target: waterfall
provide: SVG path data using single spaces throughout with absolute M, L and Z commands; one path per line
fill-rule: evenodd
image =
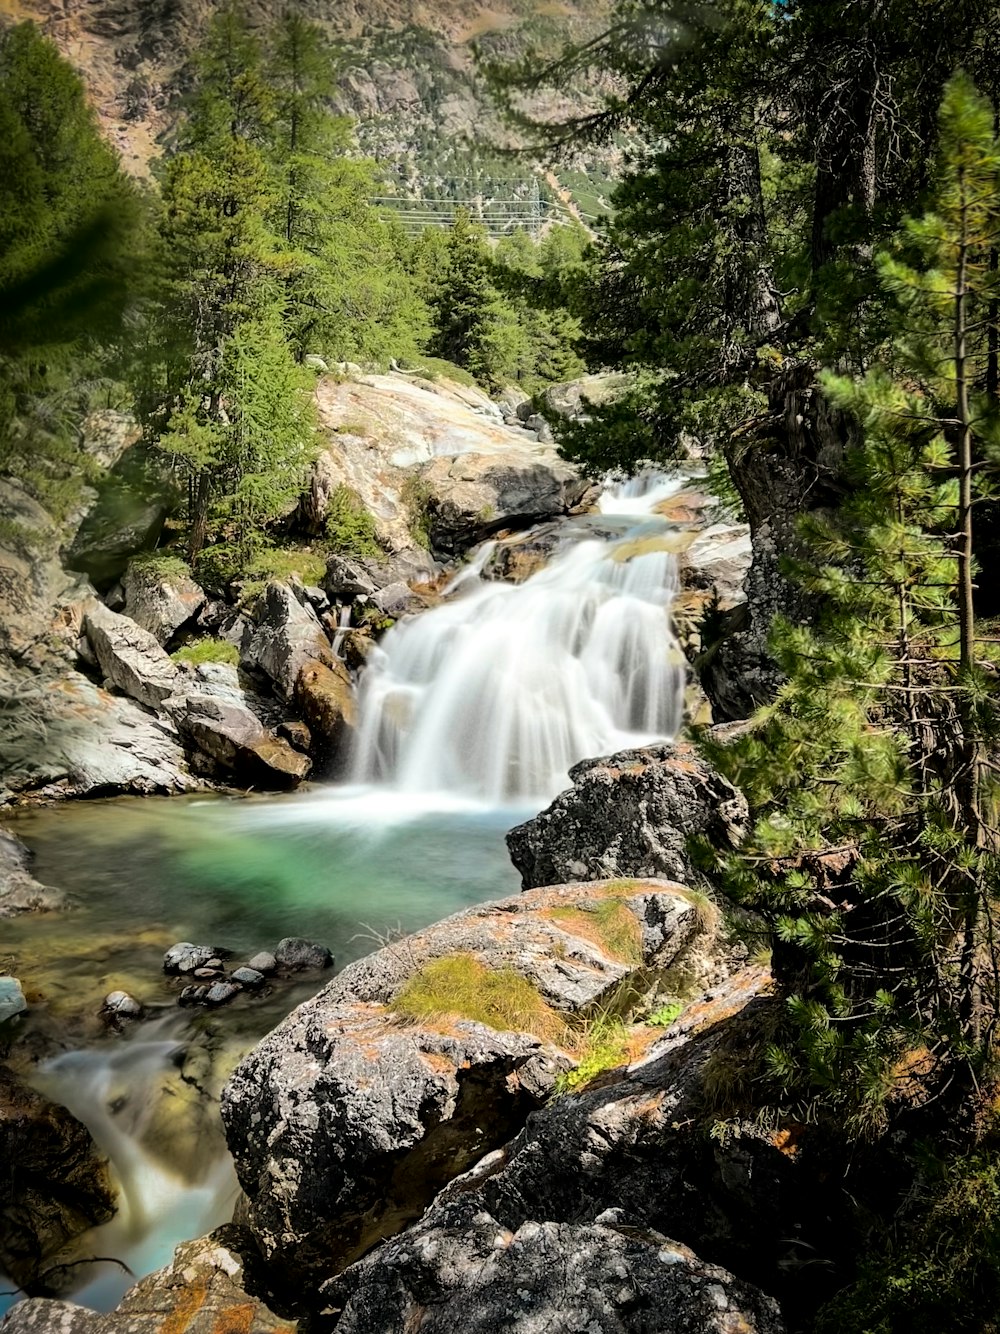
M 483 572 L 495 544 L 488 544 L 445 590 L 442 605 L 396 624 L 371 656 L 360 683 L 358 732 L 353 777 L 359 783 L 385 782 L 403 793 L 456 795 L 494 804 L 551 797 L 567 785 L 568 770 L 581 759 L 674 736 L 682 720 L 685 662 L 670 627 L 670 609 L 677 585 L 676 561 L 666 540 L 666 523 L 651 514 L 653 506 L 683 484 L 654 475 L 608 491 L 600 509 L 605 515 L 633 517 L 615 536 L 590 536 L 586 525 L 567 530 L 567 542 L 544 568 L 519 585 L 490 581 Z

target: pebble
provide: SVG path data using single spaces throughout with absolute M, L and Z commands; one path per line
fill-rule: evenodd
M 215 946 L 196 945 L 189 942 L 179 942 L 166 951 L 163 961 L 163 970 L 169 974 L 188 974 L 206 966 L 213 960 L 217 960 L 218 950 Z
M 232 981 L 248 987 L 256 988 L 261 986 L 265 983 L 265 978 L 263 973 L 249 966 L 245 966 L 237 969 L 232 973 Z
M 0 976 L 0 1024 L 4 1023 L 27 1010 L 28 1006 L 19 980 L 10 976 Z
M 207 965 L 204 967 L 194 969 L 193 976 L 200 979 L 211 979 L 216 978 L 221 970 L 220 966 Z
M 237 995 L 241 989 L 240 985 L 225 981 L 214 983 L 208 990 L 204 997 L 204 1004 L 216 1006 L 227 1003 Z
M 180 993 L 178 1000 L 179 1005 L 193 1005 L 202 1003 L 207 995 L 208 988 L 201 986 L 186 986 Z
M 102 1011 L 106 1014 L 124 1018 L 137 1018 L 141 1017 L 143 1010 L 142 1004 L 125 991 L 118 990 L 110 993 L 105 997 L 102 1006 Z
M 316 971 L 330 967 L 333 963 L 333 956 L 328 948 L 320 944 L 301 938 L 284 938 L 278 945 L 275 951 L 275 958 L 278 965 L 290 971 Z
M 260 952 L 252 957 L 248 962 L 247 967 L 260 973 L 266 975 L 275 971 L 277 967 L 277 962 L 273 954 L 266 952 Z

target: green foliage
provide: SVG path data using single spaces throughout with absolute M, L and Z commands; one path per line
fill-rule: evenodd
M 138 191 L 125 177 L 100 133 L 80 79 L 32 22 L 0 30 L 0 470 L 13 473 L 60 519 L 78 503 L 81 484 L 94 478 L 95 466 L 78 448 L 80 424 L 89 409 L 116 392 L 112 383 L 120 370 L 119 339 L 144 264 L 143 209 Z
M 171 655 L 174 661 L 195 666 L 208 663 L 235 665 L 239 662 L 239 651 L 236 646 L 222 639 L 208 637 L 185 645 Z
M 965 598 L 954 536 L 958 503 L 955 410 L 957 377 L 974 357 L 991 294 L 987 250 L 1000 222 L 1000 185 L 992 116 L 966 81 L 959 78 L 947 89 L 933 211 L 903 232 L 913 264 L 883 254 L 875 260 L 898 304 L 898 332 L 891 349 L 898 380 L 879 367 L 860 379 L 826 376 L 825 392 L 862 424 L 865 436 L 848 461 L 851 491 L 835 516 L 806 529 L 814 557 L 794 572 L 821 610 L 813 628 L 776 620 L 771 649 L 787 679 L 776 700 L 731 747 L 709 746 L 710 754 L 749 798 L 755 823 L 748 844 L 727 864 L 726 890 L 762 915 L 771 933 L 775 974 L 785 1001 L 785 1028 L 766 1053 L 772 1099 L 822 1102 L 861 1131 L 881 1128 L 903 1054 L 926 1048 L 960 1080 L 989 1060 L 989 1034 L 1000 1010 L 991 955 L 998 864 L 995 786 L 981 757 L 983 742 L 998 731 L 991 689 L 980 666 L 966 662 L 962 626 Z M 975 429 L 982 447 L 990 445 L 995 409 L 984 400 Z M 964 201 L 967 186 L 983 210 L 980 225 Z M 955 306 L 964 275 L 970 280 L 967 306 Z
M 129 568 L 154 577 L 167 579 L 172 578 L 178 579 L 189 578 L 192 573 L 190 565 L 176 553 L 166 550 L 159 549 L 137 554 L 130 559 Z
M 984 1334 L 997 1328 L 997 1312 L 1000 1307 L 1000 1162 L 993 1151 L 940 1159 L 927 1154 L 919 1186 L 905 1211 L 862 1261 L 860 1277 L 820 1312 L 815 1325 L 816 1334 L 905 1334 Z
M 333 551 L 342 554 L 376 557 L 383 553 L 378 540 L 375 520 L 354 490 L 344 484 L 340 484 L 331 495 L 326 515 L 326 533 Z
M 668 1028 L 678 1019 L 683 1012 L 685 1007 L 683 1001 L 675 1001 L 662 1005 L 649 1015 L 646 1021 L 650 1026 Z
M 410 535 L 416 543 L 426 549 L 430 548 L 430 537 L 431 519 L 429 504 L 432 495 L 429 485 L 419 477 L 411 474 L 405 479 L 401 488 L 401 499 L 407 511 Z
M 575 1049 L 576 1063 L 573 1068 L 559 1075 L 556 1082 L 555 1095 L 559 1096 L 582 1089 L 607 1072 L 628 1063 L 629 1057 L 629 1031 L 622 1020 L 601 1015 L 576 1035 Z
M 606 897 L 583 906 L 555 907 L 547 915 L 569 932 L 591 940 L 608 955 L 632 967 L 642 966 L 643 958 L 641 928 L 637 919 L 624 900 L 616 897 Z

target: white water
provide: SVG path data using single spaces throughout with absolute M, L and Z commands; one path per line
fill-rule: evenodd
M 677 585 L 675 557 L 664 550 L 635 550 L 636 537 L 653 536 L 667 526 L 650 511 L 684 482 L 653 474 L 608 491 L 600 504 L 603 514 L 635 518 L 619 538 L 572 540 L 540 571 L 518 586 L 481 577 L 495 544 L 487 544 L 447 588 L 442 605 L 396 625 L 372 654 L 360 684 L 358 737 L 353 776 L 358 783 L 380 783 L 402 795 L 472 799 L 495 805 L 522 800 L 546 801 L 567 785 L 569 768 L 582 759 L 675 736 L 681 721 L 685 675 L 682 655 L 670 629 L 670 609 Z

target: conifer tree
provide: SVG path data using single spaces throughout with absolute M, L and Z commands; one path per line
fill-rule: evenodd
M 276 180 L 274 225 L 289 250 L 286 282 L 288 335 L 298 359 L 311 352 L 331 359 L 379 362 L 416 353 L 430 332 L 427 313 L 401 260 L 400 240 L 369 202 L 378 191 L 374 164 L 349 155 L 352 139 L 351 121 L 330 111 L 335 75 L 333 52 L 319 28 L 291 12 L 274 28 L 266 74 L 276 102 L 270 133 L 269 156 Z
M 889 364 L 858 380 L 826 376 L 825 392 L 863 425 L 864 438 L 849 464 L 854 487 L 838 514 L 809 533 L 819 563 L 797 573 L 826 609 L 814 629 L 777 622 L 772 647 L 788 681 L 752 731 L 732 748 L 712 748 L 719 762 L 747 792 L 756 819 L 750 843 L 728 866 L 728 888 L 764 915 L 773 942 L 775 971 L 788 1005 L 785 1033 L 768 1054 L 776 1097 L 819 1099 L 870 1126 L 881 1118 L 896 1062 L 908 1048 L 923 1047 L 955 1076 L 956 1065 L 980 1075 L 1000 1012 L 994 932 L 998 862 L 996 799 L 986 743 L 997 736 L 997 720 L 975 632 L 971 582 L 971 488 L 985 489 L 982 467 L 996 439 L 996 405 L 974 392 L 983 381 L 996 279 L 988 258 L 1000 227 L 1000 151 L 994 139 L 992 110 L 963 76 L 948 85 L 941 113 L 939 158 L 933 211 L 907 226 L 895 251 L 876 261 L 898 311 Z
M 283 320 L 288 249 L 271 226 L 276 210 L 275 182 L 265 149 L 274 117 L 274 97 L 264 77 L 262 51 L 239 12 L 228 6 L 214 18 L 198 61 L 193 109 L 182 138 L 183 149 L 168 162 L 164 175 L 162 232 L 165 279 L 161 296 L 161 335 L 166 349 L 160 382 L 146 388 L 146 418 L 153 436 L 176 459 L 188 481 L 189 553 L 196 560 L 208 542 L 220 548 L 219 561 L 233 573 L 300 485 L 312 436 L 305 401 L 309 379 L 295 367 Z

